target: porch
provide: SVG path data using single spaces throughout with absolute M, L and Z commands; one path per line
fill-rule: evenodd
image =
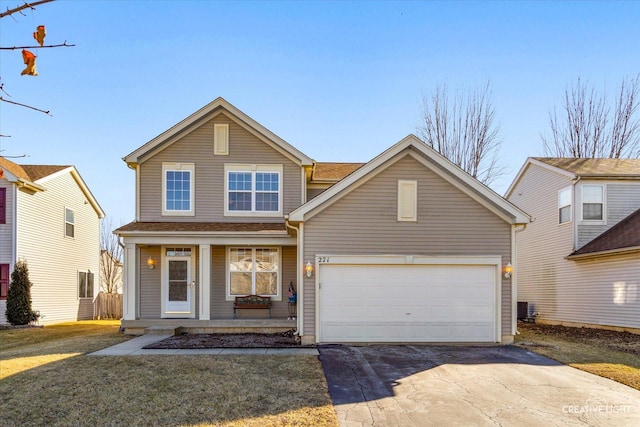
M 194 334 L 233 333 L 275 333 L 284 332 L 297 328 L 297 320 L 293 319 L 225 319 L 209 320 L 187 319 L 154 319 L 124 320 L 121 321 L 121 330 L 128 335 L 160 334 L 165 335 L 177 335 L 185 333 Z

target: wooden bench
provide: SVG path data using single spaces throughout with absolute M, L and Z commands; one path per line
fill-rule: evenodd
M 249 295 L 247 296 L 236 296 L 233 308 L 233 318 L 236 319 L 236 309 L 269 309 L 269 318 L 271 318 L 271 298 L 267 296 Z

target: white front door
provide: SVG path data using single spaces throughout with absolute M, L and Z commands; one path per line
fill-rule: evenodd
M 195 285 L 191 277 L 191 257 L 181 256 L 166 257 L 165 271 L 164 302 L 164 317 L 172 317 L 191 318 L 195 317 Z

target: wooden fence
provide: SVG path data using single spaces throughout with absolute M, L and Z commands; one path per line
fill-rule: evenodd
M 97 296 L 94 302 L 94 319 L 121 319 L 123 315 L 123 298 L 122 294 L 116 294 L 100 292 Z

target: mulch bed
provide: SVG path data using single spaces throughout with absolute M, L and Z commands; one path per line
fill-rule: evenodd
M 297 337 L 290 333 L 267 334 L 251 333 L 244 334 L 185 334 L 171 337 L 144 347 L 146 349 L 197 349 L 220 348 L 277 348 L 302 347 Z
M 628 332 L 621 332 L 601 329 L 582 327 L 570 327 L 558 325 L 552 325 L 518 322 L 518 328 L 522 330 L 528 330 L 538 334 L 554 335 L 558 337 L 575 341 L 587 344 L 597 344 L 605 346 L 611 350 L 624 352 L 636 355 L 640 355 L 640 335 Z

